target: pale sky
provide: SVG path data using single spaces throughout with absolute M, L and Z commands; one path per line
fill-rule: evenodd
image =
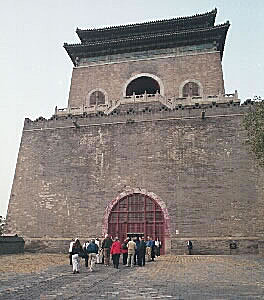
M 62 108 L 67 107 L 72 68 L 72 63 L 63 47 L 63 43 L 78 43 L 76 28 L 86 29 L 163 19 L 193 15 L 210 11 L 216 7 L 218 11 L 216 19 L 216 24 L 222 23 L 228 20 L 232 23 L 227 36 L 223 62 L 223 67 L 226 93 L 232 93 L 237 89 L 241 100 L 251 98 L 255 95 L 264 97 L 264 0 L 184 0 L 92 0 L 0 0 L 0 110 L 1 114 L 0 123 L 0 139 L 1 143 L 0 154 L 1 175 L 0 186 L 0 215 L 5 216 L 7 209 L 16 163 L 23 126 L 24 118 L 28 117 L 33 120 L 40 116 L 48 118 L 53 114 L 55 106 Z

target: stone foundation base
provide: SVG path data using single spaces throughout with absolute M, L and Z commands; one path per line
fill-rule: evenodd
M 259 254 L 264 255 L 264 241 L 256 237 L 229 237 L 199 238 L 177 238 L 167 239 L 166 255 L 168 252 L 178 255 L 183 255 L 188 254 L 187 241 L 191 240 L 193 245 L 192 254 L 197 255 L 213 255 L 248 254 Z M 25 238 L 25 251 L 32 252 L 59 253 L 68 253 L 69 245 L 71 241 L 71 238 Z M 81 245 L 82 244 L 91 238 L 80 238 Z
M 72 240 L 71 238 L 67 239 L 67 238 L 63 239 L 57 238 L 25 238 L 25 251 L 29 252 L 48 253 L 68 253 L 70 243 Z M 81 239 L 80 239 L 81 243 L 85 241 Z
M 191 239 L 193 246 L 191 253 L 195 255 L 219 255 L 242 254 L 258 254 L 262 252 L 264 255 L 264 241 L 260 241 L 259 238 L 253 237 L 225 237 L 203 238 L 194 238 L 172 238 L 171 243 L 171 252 L 179 255 L 188 254 L 187 241 Z

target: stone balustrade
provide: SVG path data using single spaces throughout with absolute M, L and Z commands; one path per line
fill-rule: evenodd
M 96 113 L 101 112 L 107 115 L 111 113 L 117 107 L 122 104 L 127 104 L 151 102 L 159 102 L 161 103 L 170 109 L 173 109 L 180 106 L 188 106 L 211 105 L 209 104 L 215 105 L 218 103 L 239 103 L 238 94 L 236 90 L 235 93 L 228 94 L 208 95 L 188 97 L 181 97 L 183 98 L 175 97 L 169 97 L 163 96 L 158 93 L 154 94 L 148 94 L 136 95 L 126 96 L 119 99 L 113 100 L 109 100 L 107 104 L 103 104 L 91 106 L 71 107 L 63 108 L 61 109 L 55 108 L 55 116 L 75 115 Z

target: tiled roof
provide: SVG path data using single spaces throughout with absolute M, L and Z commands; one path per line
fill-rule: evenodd
M 134 36 L 144 34 L 149 34 L 174 31 L 172 32 L 201 28 L 205 28 L 214 26 L 215 19 L 217 10 L 215 9 L 209 12 L 202 14 L 197 14 L 192 16 L 175 18 L 162 20 L 153 21 L 141 23 L 108 27 L 96 29 L 88 29 L 84 30 L 77 28 L 76 32 L 83 44 L 92 40 L 105 40 L 112 39 L 114 35 L 115 39 L 116 38 L 124 36 Z
M 226 35 L 230 24 L 228 22 L 220 25 L 203 28 L 195 28 L 182 31 L 160 32 L 142 34 L 139 36 L 128 35 L 121 37 L 117 36 L 110 39 L 102 40 L 90 40 L 84 43 L 78 44 L 64 44 L 64 47 L 75 65 L 76 57 L 84 58 L 116 54 L 149 50 L 158 49 L 170 48 L 178 46 L 196 45 L 214 41 L 218 50 L 223 54 Z

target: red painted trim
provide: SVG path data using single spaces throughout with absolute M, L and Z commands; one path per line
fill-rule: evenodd
M 159 205 L 163 213 L 164 218 L 165 232 L 165 237 L 169 237 L 170 235 L 170 220 L 166 205 L 157 195 L 152 192 L 149 192 L 144 189 L 136 188 L 126 188 L 126 190 L 125 190 L 121 193 L 109 203 L 105 210 L 103 218 L 102 231 L 102 235 L 105 236 L 108 232 L 108 222 L 111 211 L 118 202 L 125 197 L 136 193 L 144 195 L 149 197 L 150 198 Z

